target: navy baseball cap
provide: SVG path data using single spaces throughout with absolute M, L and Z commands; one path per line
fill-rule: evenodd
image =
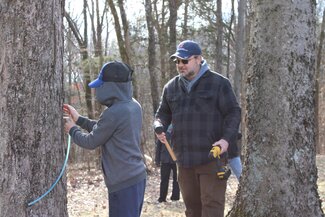
M 132 76 L 133 70 L 126 64 L 122 62 L 117 61 L 113 61 L 105 64 L 103 66 L 98 76 L 99 77 L 87 85 L 91 88 L 96 88 L 100 86 L 105 82 L 127 82 L 132 80 Z
M 196 55 L 201 55 L 202 53 L 200 46 L 196 42 L 189 40 L 184 40 L 186 41 L 182 41 L 177 47 L 177 48 L 176 52 L 169 58 L 173 59 L 177 58 L 184 59 L 189 59 L 191 56 Z

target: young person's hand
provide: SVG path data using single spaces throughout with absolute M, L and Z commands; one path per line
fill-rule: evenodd
M 64 104 L 63 107 L 63 112 L 67 115 L 69 115 L 73 122 L 74 121 L 76 123 L 80 115 L 79 114 L 76 110 L 75 108 L 70 105 L 66 104 Z
M 70 129 L 74 126 L 76 125 L 71 119 L 70 117 L 65 117 L 67 118 L 64 118 L 65 123 L 64 126 L 64 131 L 67 133 L 69 133 Z

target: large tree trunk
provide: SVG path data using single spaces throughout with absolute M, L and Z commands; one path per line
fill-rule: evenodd
M 317 171 L 315 163 L 315 141 L 314 96 L 315 80 L 314 76 L 315 68 L 315 47 L 316 43 L 315 30 L 315 2 L 310 0 L 287 1 L 277 0 L 269 1 L 252 0 L 253 19 L 249 55 L 247 102 L 247 153 L 245 157 L 244 170 L 236 200 L 229 216 L 234 217 L 304 217 L 309 216 L 318 217 L 323 216 L 317 191 Z
M 324 113 L 320 111 L 322 111 L 322 106 L 324 102 L 323 102 L 321 97 L 322 93 L 322 89 L 320 84 L 322 83 L 324 68 L 323 66 L 321 69 L 322 62 L 322 58 L 323 46 L 325 35 L 325 10 L 324 8 L 320 33 L 318 50 L 317 54 L 316 69 L 316 89 L 315 87 L 316 95 L 315 99 L 316 103 L 316 107 L 315 105 L 316 110 L 315 115 L 316 115 L 315 119 L 316 129 L 316 149 L 318 154 L 325 154 L 325 150 L 324 137 L 325 130 L 322 126 Z
M 59 0 L 46 1 L 48 0 L 30 1 L 18 0 L 14 1 L 1 1 L 0 6 L 1 10 L 0 25 L 0 129 L 0 217 L 7 217 L 46 216 L 61 217 L 67 216 L 66 179 L 59 181 L 54 190 L 40 201 L 33 206 L 27 208 L 27 204 L 40 196 L 47 191 L 59 174 L 64 161 L 65 147 L 62 128 L 63 124 L 62 114 L 63 92 L 63 25 L 62 21 L 64 2 Z

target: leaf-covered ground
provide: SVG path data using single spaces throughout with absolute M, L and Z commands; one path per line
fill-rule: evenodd
M 70 217 L 103 217 L 108 216 L 107 191 L 103 179 L 101 171 L 93 169 L 89 171 L 88 170 L 70 166 L 68 170 L 68 211 Z M 166 203 L 158 203 L 157 201 L 159 194 L 159 169 L 152 169 L 153 172 L 148 177 L 146 188 L 145 199 L 141 217 L 185 217 L 184 211 L 185 209 L 182 198 L 178 202 L 170 201 L 168 198 Z M 318 188 L 320 197 L 323 202 L 322 205 L 323 210 L 325 210 L 325 156 L 317 156 L 318 177 Z M 231 175 L 228 181 L 226 200 L 226 213 L 230 208 L 234 200 L 235 194 L 237 189 L 238 183 L 235 177 Z

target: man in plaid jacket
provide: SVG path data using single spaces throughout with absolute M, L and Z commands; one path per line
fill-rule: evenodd
M 224 217 L 224 211 L 226 184 L 226 180 L 221 180 L 216 177 L 216 172 L 217 168 L 215 161 L 208 157 L 209 152 L 213 146 L 219 145 L 221 149 L 220 155 L 228 150 L 228 146 L 236 143 L 241 114 L 241 111 L 230 83 L 228 79 L 217 73 L 209 70 L 207 63 L 203 58 L 200 46 L 194 41 L 187 40 L 180 43 L 177 48 L 176 53 L 170 57 L 176 63 L 176 67 L 179 75 L 170 80 L 164 87 L 161 100 L 160 105 L 156 113 L 156 120 L 167 126 L 172 122 L 173 126 L 172 142 L 177 159 L 179 184 L 186 208 L 185 213 L 187 217 Z M 166 140 L 165 133 L 162 133 L 156 136 L 163 144 Z M 233 149 L 238 147 L 229 147 Z

